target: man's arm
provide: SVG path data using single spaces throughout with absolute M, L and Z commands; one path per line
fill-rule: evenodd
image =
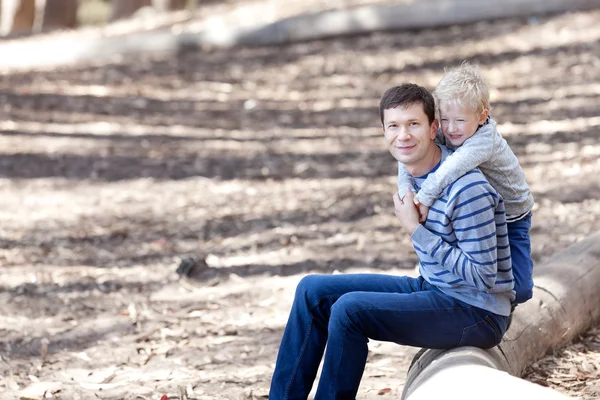
M 439 265 L 427 265 L 432 272 L 448 283 L 459 283 L 461 279 L 469 285 L 483 291 L 491 289 L 495 283 L 497 271 L 497 243 L 495 214 L 498 197 L 489 184 L 483 178 L 461 188 L 449 199 L 446 211 L 451 210 L 450 225 L 457 239 L 456 243 L 449 243 L 443 240 L 444 232 L 448 231 L 447 227 L 434 225 L 433 229 L 428 229 L 421 225 L 417 226 L 411 236 L 412 240 L 420 250 L 428 253 Z M 460 280 L 445 278 L 442 276 L 451 273 Z
M 425 206 L 430 207 L 441 195 L 448 186 L 466 173 L 476 168 L 482 163 L 490 159 L 493 154 L 495 135 L 495 127 L 491 122 L 479 128 L 477 132 L 470 138 L 466 140 L 462 146 L 458 147 L 454 153 L 448 156 L 436 171 L 428 176 L 422 185 L 416 197 L 417 201 Z

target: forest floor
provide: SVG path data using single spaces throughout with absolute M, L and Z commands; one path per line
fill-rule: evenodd
M 0 388 L 7 397 L 83 399 L 184 399 L 266 399 L 276 354 L 297 282 L 307 273 L 381 272 L 391 274 L 415 274 L 416 255 L 393 214 L 396 164 L 387 151 L 378 123 L 378 99 L 387 87 L 409 80 L 433 88 L 446 67 L 468 59 L 480 65 L 494 89 L 492 114 L 524 168 L 536 202 L 531 235 L 535 263 L 541 263 L 556 252 L 600 229 L 600 222 L 600 11 L 539 18 L 517 19 L 411 32 L 385 33 L 272 47 L 190 50 L 167 56 L 158 54 L 127 57 L 100 65 L 93 63 L 41 72 L 8 73 L 0 76 L 0 311 Z M 527 374 L 530 380 L 588 400 L 600 397 L 600 330 L 595 328 L 571 345 L 534 364 Z M 417 349 L 373 341 L 358 399 L 399 398 L 409 362 Z M 181 257 L 205 258 L 211 269 L 204 285 L 183 285 L 175 271 Z

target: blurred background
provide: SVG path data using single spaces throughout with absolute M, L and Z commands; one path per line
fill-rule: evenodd
M 501 1 L 484 5 L 471 0 L 365 1 L 199 0 L 195 1 L 3 0 L 0 5 L 0 310 L 0 386 L 14 396 L 51 394 L 68 398 L 196 398 L 211 399 L 266 398 L 275 356 L 297 282 L 305 273 L 376 272 L 415 275 L 416 255 L 393 214 L 396 166 L 383 141 L 377 108 L 380 95 L 389 87 L 409 80 L 433 89 L 446 68 L 468 60 L 479 65 L 492 87 L 492 114 L 523 167 L 536 200 L 532 232 L 533 257 L 537 264 L 600 228 L 600 14 L 598 2 Z M 589 400 L 600 395 L 600 336 L 596 327 L 571 346 L 532 366 L 528 379 Z M 409 361 L 416 350 L 373 341 L 359 398 L 399 398 Z

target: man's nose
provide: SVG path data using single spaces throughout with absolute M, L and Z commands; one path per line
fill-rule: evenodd
M 401 141 L 405 141 L 409 139 L 410 139 L 410 134 L 406 128 L 405 127 L 401 127 L 398 131 L 398 135 L 396 139 Z
M 456 129 L 456 124 L 453 122 L 448 122 L 448 128 L 447 128 L 449 132 L 454 132 Z

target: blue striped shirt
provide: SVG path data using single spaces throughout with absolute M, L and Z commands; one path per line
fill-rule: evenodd
M 472 170 L 457 180 L 445 189 L 441 197 L 431 205 L 426 222 L 418 227 L 411 236 L 412 241 L 420 262 L 420 273 L 423 278 L 446 294 L 471 305 L 502 315 L 510 315 L 511 303 L 515 297 L 514 286 L 504 204 L 502 199 L 479 170 Z M 440 146 L 442 153 L 441 161 L 430 173 L 434 172 L 450 153 L 444 146 Z M 428 176 L 414 177 L 417 192 Z

